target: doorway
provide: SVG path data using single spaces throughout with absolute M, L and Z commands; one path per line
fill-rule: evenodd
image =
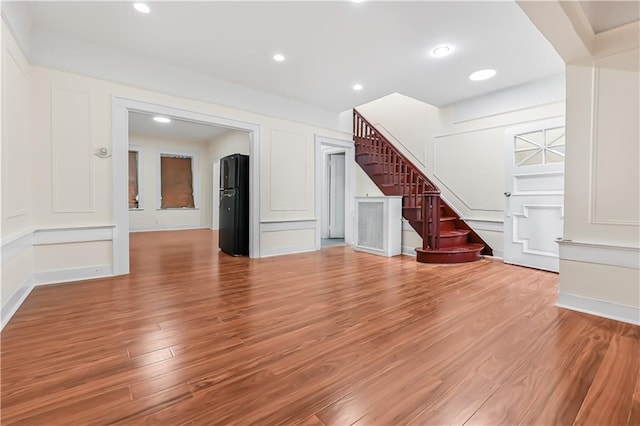
M 559 248 L 557 242 L 563 235 L 564 205 L 564 180 L 565 130 L 563 117 L 528 124 L 510 129 L 505 133 L 506 155 L 504 238 L 504 262 L 508 263 L 556 272 L 559 270 Z
M 324 174 L 323 200 L 321 223 L 321 247 L 343 245 L 345 236 L 345 153 L 343 149 L 331 147 L 322 147 Z
M 221 117 L 139 101 L 124 98 L 114 97 L 112 113 L 112 145 L 113 203 L 113 219 L 114 223 L 113 238 L 113 275 L 129 274 L 129 217 L 128 174 L 122 172 L 128 169 L 129 135 L 129 112 L 137 112 L 175 118 L 183 121 L 228 128 L 247 132 L 249 136 L 249 149 L 251 158 L 249 170 L 249 257 L 260 257 L 259 246 L 259 152 L 260 129 L 259 125 Z
M 318 222 L 316 249 L 339 245 L 353 245 L 353 197 L 354 173 L 353 168 L 355 163 L 353 142 L 316 136 L 316 207 Z

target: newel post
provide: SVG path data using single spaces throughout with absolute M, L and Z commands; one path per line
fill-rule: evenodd
M 423 192 L 422 208 L 423 230 L 423 249 L 440 249 L 440 191 L 436 190 L 431 190 Z

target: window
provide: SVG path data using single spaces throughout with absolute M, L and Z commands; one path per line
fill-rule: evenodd
M 197 158 L 193 155 L 183 155 L 163 153 L 160 156 L 160 209 L 187 208 L 196 208 L 197 180 Z
M 515 135 L 515 162 L 517 167 L 558 163 L 563 163 L 565 154 L 565 130 L 563 126 L 556 128 L 552 128 L 526 133 Z
M 142 209 L 142 195 L 140 190 L 141 188 L 141 148 L 130 146 L 129 150 L 128 165 L 128 197 L 129 209 Z

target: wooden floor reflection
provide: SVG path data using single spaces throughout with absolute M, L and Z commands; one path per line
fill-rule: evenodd
M 417 263 L 410 257 L 385 258 L 356 252 L 346 246 L 328 248 L 318 252 L 259 259 L 226 256 L 218 251 L 216 233 L 206 230 L 131 234 L 131 275 L 35 289 L 2 333 L 2 424 L 184 424 L 336 425 L 459 424 L 561 424 L 640 425 L 640 327 L 555 308 L 558 275 L 486 260 L 470 264 L 437 266 Z

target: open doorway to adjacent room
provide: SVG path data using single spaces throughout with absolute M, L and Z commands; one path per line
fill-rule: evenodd
M 344 245 L 345 237 L 345 154 L 343 149 L 330 147 L 322 147 L 322 156 L 324 180 L 322 199 L 321 234 L 321 247 L 340 245 Z
M 318 232 L 319 236 L 318 247 L 322 248 L 340 245 L 352 245 L 353 209 L 353 180 L 354 148 L 351 142 L 328 138 L 316 137 L 316 183 L 318 219 L 319 227 Z
M 198 232 L 211 232 L 213 244 L 217 245 L 218 212 L 220 172 L 219 159 L 235 153 L 249 156 L 248 213 L 249 257 L 259 257 L 258 212 L 258 154 L 259 126 L 234 120 L 129 100 L 116 98 L 114 104 L 113 135 L 114 209 L 114 274 L 125 274 L 129 272 L 129 232 L 157 231 Z

